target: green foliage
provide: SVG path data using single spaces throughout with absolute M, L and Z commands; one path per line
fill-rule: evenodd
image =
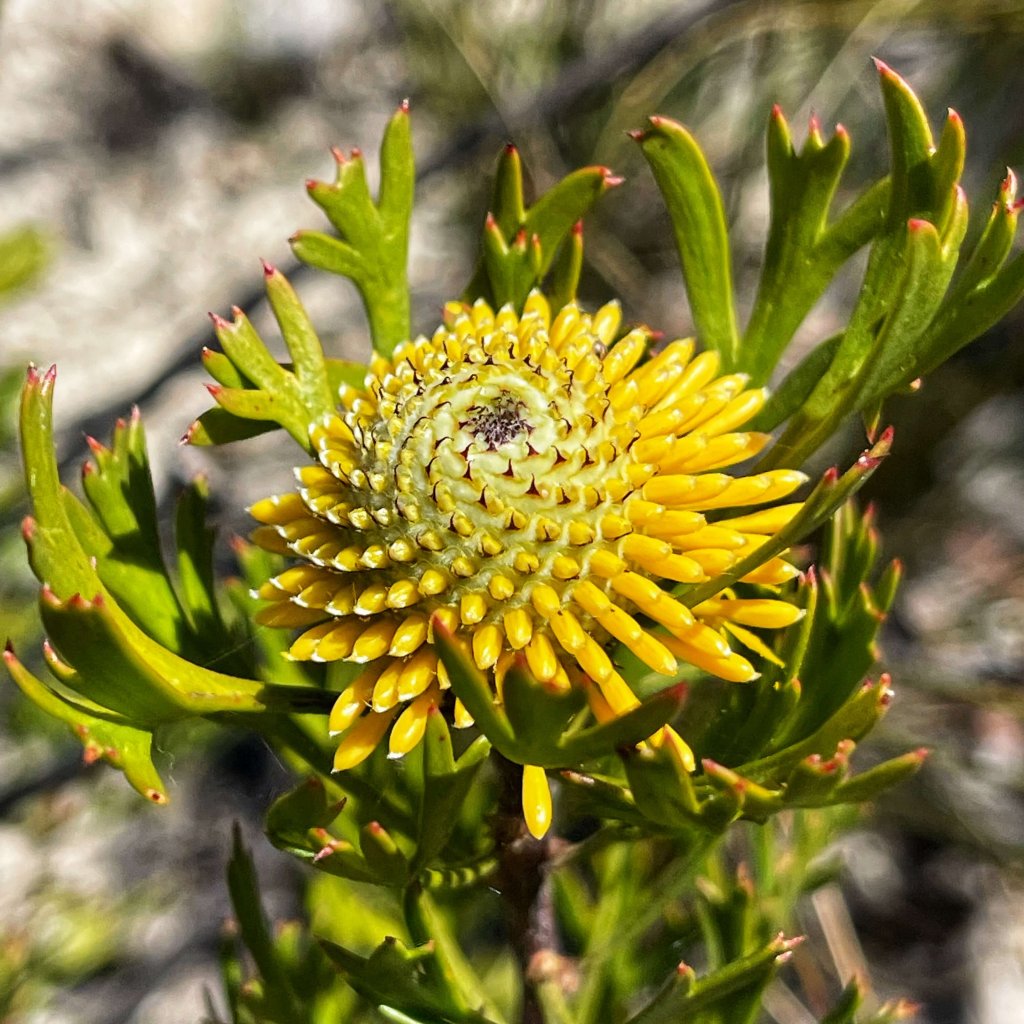
M 242 310 L 235 309 L 232 323 L 215 315 L 211 318 L 223 352 L 203 349 L 203 365 L 218 384 L 207 386 L 218 406 L 204 413 L 190 427 L 182 439 L 194 445 L 207 446 L 242 440 L 283 426 L 302 447 L 310 451 L 309 428 L 333 410 L 338 387 L 344 383 L 361 383 L 366 371 L 364 366 L 343 360 L 327 359 L 314 329 L 292 286 L 280 271 L 265 262 L 265 284 L 268 300 L 294 363 L 285 367 L 276 362 Z
M 309 265 L 351 278 L 361 293 L 368 316 L 374 347 L 385 355 L 412 335 L 406 267 L 415 176 L 407 102 L 402 104 L 387 126 L 381 148 L 379 198 L 375 204 L 369 193 L 362 154 L 355 149 L 348 159 L 338 148 L 333 151 L 338 166 L 336 180 L 332 184 L 316 181 L 306 183 L 310 196 L 324 210 L 338 237 L 311 230 L 298 231 L 291 240 L 294 253 Z
M 353 770 L 333 775 L 325 717 L 360 668 L 338 661 L 325 667 L 286 660 L 286 634 L 253 628 L 254 588 L 277 573 L 277 556 L 237 541 L 242 580 L 217 586 L 205 482 L 195 480 L 179 498 L 171 551 L 162 541 L 139 415 L 118 423 L 109 448 L 92 439 L 80 499 L 61 484 L 53 447 L 53 374 L 31 370 L 22 394 L 21 438 L 32 513 L 23 532 L 40 595 L 48 681 L 39 680 L 7 649 L 7 671 L 28 697 L 79 736 L 87 759 L 105 758 L 154 803 L 168 795 L 151 758 L 154 731 L 185 718 L 205 718 L 247 726 L 268 740 L 302 782 L 271 805 L 265 823 L 270 842 L 303 862 L 333 914 L 315 938 L 299 924 L 272 930 L 263 913 L 253 862 L 237 834 L 227 879 L 237 922 L 223 953 L 230 1024 L 324 1024 L 333 1020 L 503 1024 L 517 1018 L 554 1024 L 742 1024 L 756 1019 L 764 992 L 797 948 L 788 932 L 800 898 L 830 876 L 815 860 L 840 816 L 918 769 L 925 753 L 917 750 L 851 774 L 850 758 L 891 702 L 888 677 L 874 678 L 877 635 L 899 584 L 899 566 L 881 567 L 871 513 L 859 514 L 853 498 L 890 450 L 892 433 L 885 430 L 846 472 L 827 472 L 783 527 L 728 570 L 673 592 L 690 609 L 733 588 L 747 596 L 781 595 L 743 580 L 774 557 L 823 531 L 820 557 L 795 588 L 781 592 L 803 615 L 764 649 L 760 675 L 746 684 L 725 683 L 688 668 L 673 679 L 650 672 L 622 645 L 608 652 L 640 701 L 620 715 L 601 715 L 589 679 L 542 685 L 518 657 L 495 687 L 436 615 L 428 627 L 452 690 L 476 725 L 456 733 L 450 701 L 427 714 L 423 740 L 398 761 L 379 748 Z M 845 330 L 817 346 L 783 382 L 761 415 L 761 426 L 782 431 L 764 465 L 799 465 L 859 412 L 874 439 L 884 401 L 993 323 L 1024 294 L 1021 257 L 1008 259 L 1018 218 L 1010 175 L 973 254 L 955 277 L 968 216 L 961 186 L 965 135 L 954 114 L 935 143 L 924 112 L 904 81 L 880 66 L 892 156 L 892 172 L 838 215 L 831 208 L 851 146 L 842 128 L 826 142 L 815 124 L 799 153 L 778 109 L 769 122 L 768 159 L 772 214 L 759 291 L 745 332 L 737 326 L 723 202 L 695 138 L 665 117 L 635 135 L 666 201 L 697 333 L 728 369 L 767 381 L 811 308 L 854 253 L 870 244 L 863 285 Z M 282 427 L 310 455 L 310 430 L 335 412 L 341 386 L 361 386 L 368 367 L 327 357 L 295 291 L 276 268 L 265 266 L 265 290 L 291 360 L 278 363 L 242 311 L 213 323 L 221 351 L 203 351 L 215 404 L 185 434 L 193 445 L 223 444 Z M 381 146 L 381 192 L 372 199 L 359 151 L 338 161 L 336 182 L 308 184 L 337 234 L 303 231 L 292 240 L 300 259 L 352 279 L 364 299 L 376 352 L 386 356 L 412 335 L 406 268 L 414 176 L 407 107 L 390 120 Z M 464 297 L 519 308 L 541 283 L 557 305 L 574 299 L 584 255 L 580 220 L 617 180 L 603 166 L 575 170 L 527 207 L 519 153 L 510 145 L 501 158 L 479 261 Z M 558 841 L 529 839 L 515 803 L 522 765 L 556 772 Z M 861 989 L 840 989 L 828 1024 L 899 1020 L 901 1004 L 858 1017 Z M 490 889 L 505 894 L 509 934 L 494 940 Z M 494 986 L 503 970 L 516 984 Z
M 8 669 L 27 696 L 68 724 L 85 745 L 87 758 L 102 757 L 121 768 L 141 793 L 159 803 L 167 797 L 149 756 L 153 729 L 166 722 L 198 714 L 270 712 L 324 703 L 322 692 L 311 687 L 286 687 L 206 668 L 188 657 L 202 657 L 207 664 L 224 657 L 228 669 L 236 668 L 228 654 L 236 635 L 221 626 L 215 594 L 207 587 L 213 576 L 210 537 L 203 524 L 203 484 L 194 484 L 181 498 L 177 527 L 179 587 L 175 585 L 160 553 L 155 503 L 139 417 L 118 424 L 112 449 L 93 442 L 94 461 L 84 474 L 85 504 L 59 483 L 52 434 L 53 369 L 42 376 L 32 368 L 24 388 L 21 425 L 26 477 L 35 515 L 22 528 L 33 570 L 42 583 L 39 611 L 52 644 L 44 651 L 53 682 L 46 684 L 32 676 L 9 647 L 4 656 Z
M 666 118 L 653 118 L 645 131 L 634 133 L 660 187 L 674 227 L 688 296 L 698 337 L 721 354 L 726 367 L 748 373 L 757 384 L 768 380 L 807 314 L 851 256 L 870 243 L 869 257 L 859 295 L 842 335 L 822 341 L 782 381 L 755 423 L 761 429 L 785 428 L 761 466 L 799 466 L 833 435 L 849 413 L 860 413 L 874 432 L 884 400 L 930 371 L 1005 315 L 1024 296 L 1024 257 L 1007 260 L 1016 228 L 1015 180 L 1011 173 L 1004 182 L 987 227 L 957 279 L 954 275 L 967 227 L 967 200 L 959 181 L 964 165 L 965 139 L 962 121 L 952 110 L 936 143 L 925 112 L 905 81 L 878 61 L 892 160 L 892 171 L 836 216 L 830 208 L 850 151 L 850 137 L 840 125 L 827 143 L 813 119 L 803 149 L 797 153 L 781 110 L 773 109 L 768 126 L 767 158 L 771 197 L 771 221 L 756 301 L 744 332 L 736 329 L 729 252 L 720 193 L 696 144 L 685 128 Z
M 468 303 L 483 297 L 494 309 L 509 304 L 520 311 L 530 291 L 540 286 L 550 271 L 553 279 L 550 294 L 556 309 L 574 299 L 581 268 L 582 252 L 582 218 L 605 192 L 622 181 L 604 167 L 588 167 L 575 171 L 556 184 L 527 209 L 525 204 L 522 165 L 518 150 L 511 143 L 505 149 L 498 166 L 491 209 L 485 221 L 480 261 L 463 297 Z

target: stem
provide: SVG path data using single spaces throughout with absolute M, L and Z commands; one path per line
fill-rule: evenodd
M 550 835 L 541 840 L 534 839 L 527 831 L 523 817 L 521 798 L 522 769 L 493 750 L 492 755 L 501 782 L 497 812 L 493 826 L 499 864 L 497 882 L 505 901 L 510 939 L 521 970 L 523 998 L 521 1024 L 545 1024 L 546 1018 L 543 1007 L 551 1002 L 549 989 L 563 961 L 560 955 L 552 888 L 548 872 L 553 855 L 553 841 Z

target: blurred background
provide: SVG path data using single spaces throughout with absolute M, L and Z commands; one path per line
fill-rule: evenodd
M 690 329 L 670 228 L 629 130 L 657 111 L 684 121 L 698 136 L 725 192 L 741 308 L 751 304 L 767 222 L 762 130 L 773 101 L 781 104 L 799 141 L 811 114 L 849 128 L 854 152 L 843 186 L 851 193 L 887 168 L 882 107 L 869 57 L 879 55 L 910 81 L 937 124 L 948 105 L 964 116 L 970 141 L 965 179 L 978 230 L 1008 165 L 1024 168 L 1024 7 L 1019 0 L 630 0 L 479 0 L 177 0 L 8 0 L 0 11 L 0 244 L 9 253 L 0 319 L 0 628 L 27 661 L 38 640 L 34 591 L 16 526 L 24 512 L 17 472 L 13 401 L 26 362 L 59 363 L 56 415 L 69 480 L 86 454 L 84 433 L 106 438 L 114 419 L 138 403 L 145 419 L 162 501 L 195 471 L 209 474 L 223 538 L 246 531 L 244 506 L 290 476 L 275 456 L 275 434 L 227 452 L 181 449 L 176 440 L 209 402 L 198 368 L 199 348 L 213 338 L 204 313 L 242 304 L 262 326 L 260 255 L 290 270 L 287 238 L 298 226 L 321 226 L 302 180 L 332 175 L 330 144 L 374 154 L 384 122 L 404 96 L 411 100 L 420 177 L 410 265 L 416 324 L 427 332 L 470 275 L 496 154 L 507 139 L 517 142 L 538 191 L 577 165 L 603 163 L 627 178 L 588 221 L 585 301 L 621 297 L 627 318 L 641 318 L 675 336 Z M 827 942 L 836 961 L 867 971 L 879 994 L 915 999 L 926 1024 L 1024 1022 L 1024 498 L 1024 309 L 890 408 L 897 450 L 871 483 L 888 556 L 903 559 L 909 571 L 885 640 L 884 661 L 896 679 L 897 705 L 872 742 L 887 753 L 927 744 L 936 750 L 922 774 L 874 808 L 844 840 L 845 880 L 808 905 L 802 926 Z M 0 699 L 0 1020 L 51 1024 L 178 1024 L 201 1019 L 205 985 L 217 994 L 217 938 L 228 909 L 222 871 L 234 818 L 255 838 L 266 802 L 285 786 L 285 770 L 255 741 L 197 728 L 166 738 L 171 805 L 147 807 L 112 770 L 82 766 L 80 747 L 30 708 L 5 679 Z M 340 279 L 297 272 L 296 283 L 333 354 L 364 358 L 369 343 L 356 293 Z M 254 844 L 273 917 L 300 912 L 297 868 L 257 839 Z M 832 287 L 801 332 L 806 343 L 832 335 L 853 301 L 860 263 Z M 807 1024 L 781 990 L 767 1008 L 778 1024 Z M 831 455 L 849 458 L 861 442 L 853 430 Z

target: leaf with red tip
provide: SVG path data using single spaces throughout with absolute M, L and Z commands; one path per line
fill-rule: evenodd
M 888 201 L 888 186 L 882 182 L 830 224 L 831 205 L 850 153 L 849 136 L 839 126 L 826 144 L 818 133 L 815 119 L 807 142 L 799 154 L 794 147 L 787 122 L 777 105 L 768 121 L 767 156 L 770 189 L 771 221 L 757 297 L 743 338 L 740 368 L 750 373 L 755 384 L 765 383 L 796 331 L 843 264 L 877 232 Z M 782 418 L 768 411 L 763 416 L 769 428 Z
M 788 940 L 780 935 L 767 945 L 747 955 L 736 958 L 719 969 L 699 977 L 686 964 L 681 964 L 649 1004 L 628 1020 L 627 1024 L 678 1024 L 708 1020 L 735 1021 L 747 1020 L 760 1004 L 761 995 L 798 941 Z
M 671 218 L 688 298 L 697 336 L 702 346 L 719 352 L 725 369 L 730 371 L 741 367 L 740 340 L 734 308 L 731 258 L 721 194 L 700 147 L 684 127 L 668 118 L 651 117 L 649 129 L 639 138 L 639 144 L 651 168 Z
M 84 746 L 83 755 L 88 764 L 101 758 L 124 773 L 127 780 L 142 796 L 154 803 L 162 804 L 167 801 L 166 789 L 152 762 L 152 733 L 109 715 L 102 717 L 56 692 L 31 674 L 17 658 L 9 647 L 4 654 L 4 662 L 11 677 L 28 699 L 49 715 L 65 723 Z M 73 678 L 73 672 L 62 680 L 67 685 Z
M 374 347 L 386 356 L 410 336 L 410 311 L 406 266 L 415 177 L 408 104 L 401 105 L 387 124 L 381 147 L 381 181 L 377 203 L 369 193 L 362 154 L 355 148 L 348 160 L 336 150 L 337 176 L 334 183 L 312 182 L 309 188 L 310 195 L 322 208 L 339 236 L 335 238 L 319 232 L 300 231 L 291 240 L 294 253 L 304 262 L 350 278 L 357 286 L 368 314 Z
M 581 260 L 582 239 L 575 227 L 603 193 L 622 182 L 606 168 L 599 166 L 586 167 L 571 173 L 538 198 L 528 209 L 525 205 L 521 159 L 515 146 L 506 148 L 499 162 L 491 213 L 485 223 L 481 258 L 463 297 L 469 303 L 482 296 L 496 307 L 509 302 L 520 310 L 531 289 L 540 285 L 558 260 L 551 289 L 561 302 L 574 298 Z

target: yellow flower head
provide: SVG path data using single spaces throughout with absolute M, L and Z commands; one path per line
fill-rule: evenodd
M 806 480 L 790 469 L 734 478 L 721 470 L 759 453 L 769 437 L 739 429 L 761 408 L 766 396 L 738 374 L 721 376 L 715 353 L 695 354 L 692 341 L 675 341 L 652 356 L 650 331 L 637 327 L 616 341 L 621 316 L 615 303 L 589 315 L 573 304 L 552 315 L 545 297 L 534 292 L 520 317 L 512 309 L 451 303 L 435 336 L 405 343 L 388 359 L 376 357 L 363 390 L 343 388 L 339 413 L 311 431 L 320 463 L 297 469 L 298 491 L 262 500 L 253 507 L 257 544 L 301 560 L 259 589 L 269 604 L 257 616 L 263 624 L 304 629 L 289 650 L 294 659 L 364 663 L 367 669 L 338 697 L 329 728 L 341 736 L 334 768 L 349 769 L 367 756 L 390 728 L 389 754 L 401 757 L 420 741 L 430 707 L 440 705 L 449 682 L 432 643 L 432 619 L 443 623 L 481 670 L 492 670 L 498 701 L 503 675 L 519 651 L 540 682 L 565 688 L 589 679 L 591 706 L 598 717 L 621 713 L 638 703 L 607 653 L 619 641 L 656 672 L 672 677 L 681 660 L 729 681 L 748 681 L 758 674 L 749 660 L 733 649 L 734 638 L 761 654 L 771 653 L 749 629 L 788 626 L 800 613 L 786 601 L 735 598 L 729 590 L 691 610 L 669 593 L 676 584 L 698 584 L 721 573 L 788 522 L 797 503 L 707 523 L 705 512 L 776 502 Z M 545 786 L 528 770 L 528 820 L 535 832 L 546 827 Z M 790 563 L 775 557 L 745 579 L 773 586 L 797 575 Z M 463 706 L 454 703 L 455 725 L 472 724 Z

